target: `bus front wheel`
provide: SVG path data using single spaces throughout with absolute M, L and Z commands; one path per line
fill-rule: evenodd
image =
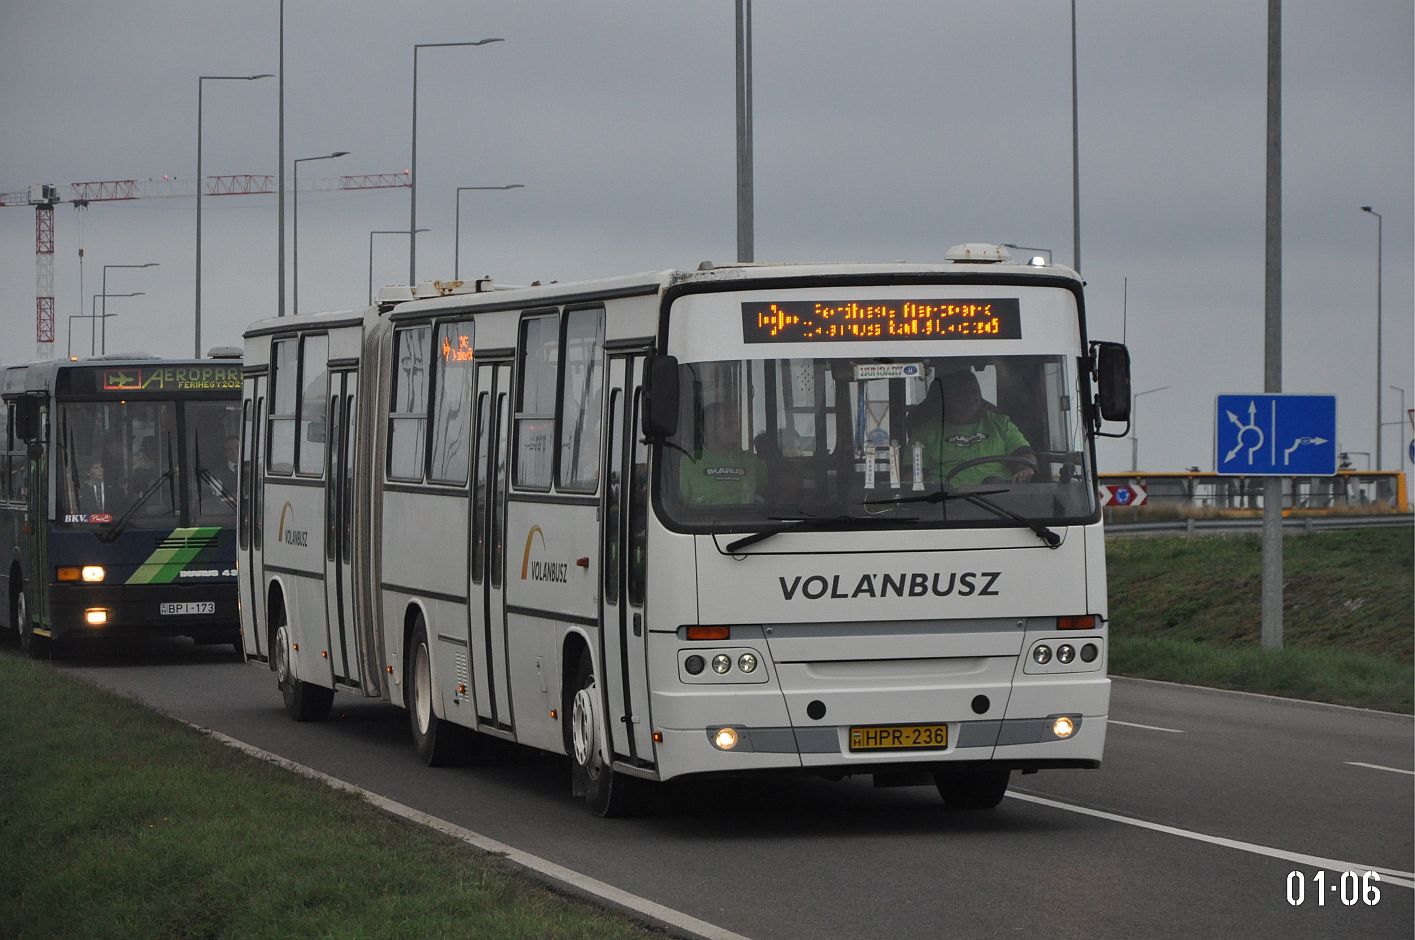
M 566 708 L 571 747 L 572 773 L 572 794 L 583 795 L 590 810 L 601 817 L 616 817 L 634 815 L 642 808 L 644 781 L 618 772 L 605 762 L 603 754 L 606 729 L 601 699 L 590 654 L 586 651 L 581 653 L 574 686 L 569 692 L 572 697 Z
M 328 717 L 332 704 L 333 690 L 302 681 L 294 676 L 291 659 L 292 651 L 288 625 L 282 620 L 277 630 L 273 651 L 277 683 L 281 692 L 287 714 L 298 722 L 321 721 Z
M 463 763 L 471 746 L 469 731 L 436 716 L 433 705 L 433 690 L 431 660 L 425 626 L 419 621 L 410 644 L 406 682 L 408 700 L 407 707 L 412 735 L 419 758 L 428 766 L 454 766 Z
M 1004 769 L 975 771 L 960 773 L 938 773 L 935 777 L 937 788 L 947 807 L 953 810 L 983 810 L 992 809 L 999 805 L 1006 793 L 1010 778 L 1010 771 Z

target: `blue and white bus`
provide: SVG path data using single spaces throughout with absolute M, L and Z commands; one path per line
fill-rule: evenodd
M 17 633 L 22 647 L 37 655 L 81 638 L 120 635 L 178 635 L 240 647 L 235 571 L 236 465 L 239 443 L 240 389 L 239 351 L 226 349 L 205 360 L 168 360 L 130 355 L 13 365 L 0 372 L 0 553 L 0 624 Z

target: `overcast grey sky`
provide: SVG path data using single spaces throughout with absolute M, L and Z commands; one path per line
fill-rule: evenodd
M 735 257 L 733 0 L 495 2 L 290 0 L 286 4 L 286 160 L 348 149 L 347 158 L 301 165 L 301 178 L 404 170 L 410 163 L 413 44 L 505 37 L 489 47 L 425 50 L 419 57 L 419 226 L 419 277 L 451 277 L 455 186 L 525 183 L 525 190 L 464 194 L 461 272 L 512 281 L 589 278 Z M 871 0 L 755 0 L 756 255 L 759 260 L 931 260 L 959 241 L 1003 241 L 1052 248 L 1058 261 L 1072 261 L 1069 4 L 1064 0 Z M 1138 400 L 1141 469 L 1213 468 L 1213 396 L 1262 390 L 1266 0 L 1078 0 L 1082 260 L 1092 337 L 1121 339 L 1123 306 L 1138 392 L 1169 385 Z M 1284 6 L 1284 391 L 1338 394 L 1341 448 L 1375 451 L 1376 221 L 1358 208 L 1370 204 L 1384 215 L 1384 376 L 1415 406 L 1411 216 L 1415 206 L 1415 21 L 1410 0 L 1290 0 Z M 277 0 L 237 3 L 202 0 L 0 0 L 0 193 L 45 183 L 195 175 L 198 75 L 277 72 Z M 69 315 L 88 313 L 104 265 L 159 261 L 158 269 L 109 271 L 109 292 L 146 291 L 145 297 L 110 300 L 108 348 L 187 356 L 192 350 L 195 200 L 150 199 L 55 209 L 58 354 L 65 354 Z M 276 312 L 275 196 L 203 199 L 203 345 L 238 344 L 245 324 Z M 354 194 L 306 193 L 300 197 L 300 310 L 362 306 L 367 292 L 370 230 L 408 227 L 407 189 Z M 276 173 L 277 82 L 206 82 L 203 125 L 204 174 Z M 0 362 L 34 356 L 34 211 L 26 207 L 0 208 Z M 406 242 L 382 235 L 375 244 L 374 285 L 406 281 Z M 1393 469 L 1412 435 L 1408 423 L 1385 431 L 1385 465 Z M 1129 441 L 1101 444 L 1102 469 L 1129 469 Z M 1386 421 L 1401 420 L 1399 391 L 1384 388 Z M 87 352 L 88 321 L 75 321 L 75 349 Z

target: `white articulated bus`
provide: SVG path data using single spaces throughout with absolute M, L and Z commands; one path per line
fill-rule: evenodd
M 1123 346 L 1087 341 L 1081 279 L 1064 266 L 1013 263 L 1005 248 L 965 244 L 935 264 L 732 265 L 508 290 L 481 283 L 406 289 L 366 310 L 264 320 L 246 332 L 239 546 L 243 638 L 248 658 L 270 664 L 293 718 L 324 718 L 336 689 L 406 707 L 416 748 L 428 764 L 451 762 L 479 734 L 570 755 L 573 790 L 601 815 L 630 812 L 651 781 L 762 770 L 874 775 L 876 784 L 934 783 L 950 807 L 989 808 L 1003 798 L 1011 771 L 1099 766 L 1108 712 L 1106 581 L 1092 442 L 1107 421 L 1128 421 L 1129 365 Z

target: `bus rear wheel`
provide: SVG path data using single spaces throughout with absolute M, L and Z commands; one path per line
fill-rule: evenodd
M 947 807 L 953 810 L 983 810 L 992 809 L 999 805 L 1006 793 L 1010 778 L 1010 770 L 986 770 L 957 773 L 942 772 L 935 775 L 936 786 Z
M 573 688 L 568 690 L 570 698 L 566 708 L 572 765 L 572 795 L 583 795 L 590 811 L 601 817 L 618 817 L 635 815 L 642 809 L 646 794 L 644 781 L 618 772 L 605 762 L 603 754 L 606 729 L 599 691 L 590 654 L 586 651 L 581 654 Z
M 464 762 L 471 745 L 470 732 L 436 716 L 433 705 L 433 688 L 430 651 L 425 626 L 419 621 L 410 644 L 405 686 L 408 691 L 407 707 L 411 731 L 418 756 L 428 766 L 456 766 Z
M 27 595 L 24 585 L 20 583 L 12 589 L 11 606 L 11 621 L 16 632 L 21 650 L 34 659 L 45 658 L 50 651 L 42 638 L 35 635 L 28 608 Z
M 281 692 L 287 714 L 293 719 L 300 722 L 321 721 L 327 718 L 332 706 L 333 690 L 302 681 L 294 676 L 292 664 L 292 650 L 289 629 L 283 619 L 278 627 L 272 652 L 275 659 L 274 663 L 278 686 Z

